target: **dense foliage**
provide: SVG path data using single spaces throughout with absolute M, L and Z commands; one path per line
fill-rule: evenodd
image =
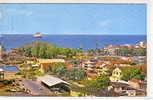
M 29 57 L 33 57 L 48 58 L 52 58 L 56 57 L 60 55 L 68 57 L 71 57 L 83 51 L 81 49 L 67 48 L 59 48 L 52 44 L 46 42 L 40 41 L 34 41 L 36 42 L 31 42 L 33 43 L 26 44 L 20 48 L 19 47 L 19 52 L 24 55 Z
M 52 72 L 58 76 L 59 77 L 64 78 L 62 79 L 75 80 L 81 80 L 85 78 L 86 76 L 86 74 L 84 70 L 73 69 L 69 69 L 62 63 L 54 63 L 48 68 L 48 72 Z
M 109 75 L 107 74 L 103 74 L 99 75 L 96 79 L 88 80 L 87 80 L 85 84 L 87 87 L 98 88 L 104 88 L 108 87 L 110 80 L 109 79 Z
M 116 54 L 122 56 L 132 56 L 130 55 L 135 56 L 146 56 L 146 49 L 143 48 L 139 49 L 131 49 L 125 48 L 121 48 L 116 50 Z
M 143 72 L 138 68 L 124 68 L 122 71 L 122 76 L 123 74 L 122 79 L 127 81 L 131 79 L 133 79 L 144 80 L 145 76 L 145 73 Z

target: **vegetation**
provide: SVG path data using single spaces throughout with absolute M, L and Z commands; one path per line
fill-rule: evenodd
M 127 81 L 131 79 L 133 79 L 144 80 L 145 76 L 145 73 L 143 72 L 138 68 L 124 68 L 122 71 L 123 74 L 122 79 Z
M 6 49 L 2 44 L 2 51 L 6 51 Z
M 96 79 L 89 80 L 86 80 L 84 84 L 85 85 L 88 87 L 97 88 L 107 88 L 109 84 L 110 79 L 109 81 L 109 75 L 107 74 L 103 74 L 99 75 Z
M 116 54 L 122 56 L 132 56 L 130 55 L 135 56 L 146 56 L 146 49 L 141 48 L 143 49 L 131 49 L 125 48 L 121 48 L 117 50 L 116 49 Z
M 107 90 L 107 88 L 109 84 L 109 75 L 107 74 L 102 74 L 95 79 L 89 80 L 85 79 L 79 82 L 80 83 L 84 85 L 86 87 L 78 87 L 73 85 L 71 86 L 73 91 L 75 91 L 81 93 L 82 96 L 89 96 L 87 95 L 91 96 L 93 95 L 96 96 L 108 96 L 106 95 L 113 96 L 111 95 L 116 96 L 114 93 L 110 94 L 108 93 L 111 92 Z
M 132 54 L 136 56 L 146 56 L 146 49 L 137 49 L 133 50 Z
M 88 52 L 90 53 L 94 53 L 96 51 L 93 49 L 89 49 Z
M 4 86 L 7 85 L 5 86 L 10 85 L 12 84 L 12 80 L 1 80 L 0 82 L 0 86 Z
M 82 52 L 82 50 L 78 48 L 79 49 L 69 48 L 59 48 L 52 44 L 41 41 L 37 41 L 27 44 L 23 45 L 25 46 L 19 48 L 19 53 L 20 53 L 26 56 L 30 57 L 34 57 L 47 58 L 55 58 L 59 55 L 64 55 L 62 56 L 70 57 L 74 56 L 81 52 Z
M 71 80 L 81 80 L 85 78 L 86 76 L 86 74 L 84 70 L 73 69 L 69 69 L 62 63 L 54 63 L 48 68 L 48 72 L 52 72 L 58 76 L 64 79 Z

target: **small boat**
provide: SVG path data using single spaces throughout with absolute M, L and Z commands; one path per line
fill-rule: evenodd
M 42 36 L 43 35 L 39 32 L 38 32 L 34 34 L 34 37 L 37 38 L 41 38 Z

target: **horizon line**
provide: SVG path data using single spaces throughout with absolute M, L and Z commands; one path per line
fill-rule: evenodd
M 43 35 L 146 35 L 147 37 L 147 33 L 145 34 L 52 34 L 44 33 L 40 33 Z M 0 35 L 33 35 L 35 34 L 27 33 L 6 33 L 4 34 L 5 33 L 1 34 Z

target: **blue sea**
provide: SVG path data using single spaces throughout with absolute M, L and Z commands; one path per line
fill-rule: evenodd
M 27 43 L 29 43 L 33 41 L 38 41 L 40 40 L 48 42 L 53 44 L 57 46 L 58 47 L 78 48 L 81 46 L 85 50 L 92 49 L 90 48 L 95 49 L 97 43 L 98 48 L 102 48 L 106 45 L 111 45 L 128 44 L 135 44 L 139 42 L 140 41 L 146 41 L 146 35 L 43 35 L 42 38 L 34 38 L 33 35 L 24 35 L 18 34 L 14 35 L 10 35 L 6 34 L 8 35 L 1 35 L 0 40 L 1 44 L 5 47 L 6 50 L 10 50 L 12 48 L 17 48 Z

